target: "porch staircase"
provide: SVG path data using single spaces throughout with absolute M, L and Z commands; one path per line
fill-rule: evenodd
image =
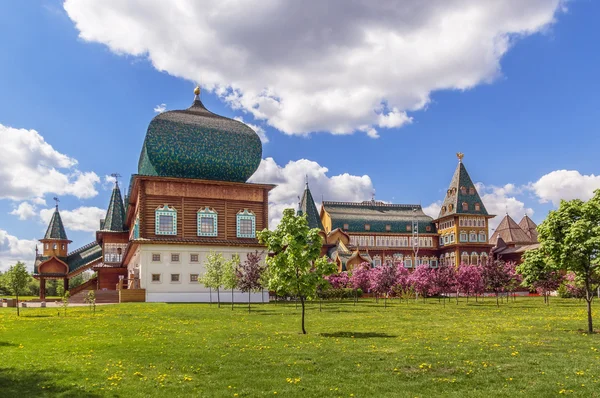
M 119 292 L 116 290 L 95 290 L 96 304 L 119 303 Z M 94 290 L 92 289 L 87 289 L 79 292 L 70 297 L 69 302 L 72 304 L 84 304 L 89 290 Z

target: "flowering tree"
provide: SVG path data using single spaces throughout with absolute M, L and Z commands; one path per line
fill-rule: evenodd
M 522 285 L 527 287 L 536 289 L 544 298 L 544 303 L 549 304 L 549 292 L 558 289 L 561 283 L 563 278 L 555 264 L 550 258 L 539 249 L 534 250 L 526 251 L 523 256 L 523 263 L 518 266 L 517 271 L 522 275 Z
M 238 285 L 238 279 L 236 271 L 240 263 L 240 259 L 237 254 L 233 256 L 231 261 L 226 261 L 223 266 L 223 278 L 222 286 L 226 289 L 231 289 L 231 309 L 234 310 L 234 290 Z
M 485 288 L 494 292 L 497 300 L 497 306 L 499 306 L 499 293 L 505 290 L 512 278 L 512 275 L 510 274 L 505 266 L 505 262 L 492 256 L 489 256 L 488 260 L 481 265 L 481 273 Z
M 580 280 L 578 280 L 576 274 L 572 272 L 567 272 L 565 276 L 564 275 L 564 280 L 563 285 L 567 293 L 568 297 L 583 298 L 585 294 L 585 290 Z
M 380 294 L 384 296 L 384 308 L 388 307 L 387 306 L 387 295 L 391 292 L 397 281 L 397 267 L 391 264 L 385 264 L 381 266 L 372 269 L 371 276 L 371 281 L 372 289 L 376 294 Z
M 408 269 L 405 268 L 403 262 L 398 262 L 396 265 L 396 282 L 393 288 L 394 293 L 401 299 L 405 299 L 407 300 L 414 297 L 414 289 L 412 283 L 411 275 Z
M 335 272 L 336 266 L 325 257 L 320 255 L 323 242 L 318 228 L 310 229 L 305 215 L 300 216 L 296 215 L 294 209 L 285 209 L 281 220 L 276 229 L 272 231 L 265 229 L 257 234 L 261 244 L 265 244 L 272 256 L 268 256 L 265 260 L 269 268 L 270 275 L 269 286 L 272 290 L 291 293 L 300 298 L 302 309 L 301 328 L 305 335 L 305 301 L 315 294 L 317 285 L 322 281 L 324 277 Z
M 368 292 L 371 287 L 370 266 L 367 262 L 363 262 L 354 268 L 351 275 L 350 280 L 350 284 L 355 291 L 355 305 L 358 298 L 357 290 L 360 289 L 364 292 Z
M 248 292 L 248 313 L 251 309 L 251 292 L 260 290 L 262 288 L 261 277 L 265 267 L 261 264 L 261 260 L 264 253 L 256 251 L 254 253 L 249 252 L 245 261 L 237 267 L 235 272 L 237 281 L 237 287 L 243 292 Z
M 347 288 L 351 286 L 351 282 L 347 272 L 344 271 L 339 273 L 330 275 L 325 278 L 328 281 L 332 288 L 336 289 L 340 289 Z
M 430 293 L 433 289 L 431 273 L 431 269 L 427 265 L 423 264 L 417 267 L 411 276 L 412 285 L 417 293 L 421 295 L 425 299 Z
M 522 281 L 522 276 L 517 270 L 517 263 L 510 261 L 512 262 L 506 262 L 504 266 L 505 267 L 505 271 L 509 277 L 509 279 L 506 286 L 504 287 L 508 294 L 513 292 L 521 285 Z M 507 293 L 507 301 L 508 303 L 509 296 Z M 513 293 L 513 300 L 514 302 L 515 296 Z
M 431 280 L 430 295 L 441 294 L 446 293 L 454 289 L 456 282 L 456 274 L 454 266 L 441 266 L 438 268 L 429 270 L 429 275 Z M 445 306 L 445 294 L 442 300 Z
M 457 293 L 457 299 L 460 292 L 464 293 L 467 298 L 467 303 L 470 294 L 478 294 L 483 292 L 483 284 L 481 274 L 481 268 L 474 265 L 468 265 L 463 263 L 458 268 L 456 276 L 456 283 L 455 285 Z

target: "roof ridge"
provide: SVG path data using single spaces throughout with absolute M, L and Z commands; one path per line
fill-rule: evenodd
M 99 244 L 95 241 L 93 241 L 75 250 L 68 253 L 67 252 L 67 257 L 72 255 L 80 253 L 94 246 Z
M 334 205 L 359 206 L 373 206 L 392 207 L 405 208 L 409 209 L 418 208 L 422 208 L 421 204 L 399 204 L 387 203 L 380 201 L 347 202 L 331 201 L 322 201 L 323 205 Z

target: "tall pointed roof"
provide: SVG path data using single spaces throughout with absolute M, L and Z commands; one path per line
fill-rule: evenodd
M 68 240 L 62 220 L 60 214 L 58 210 L 58 205 L 56 205 L 55 210 L 50 221 L 48 228 L 44 237 L 44 239 L 63 240 Z
M 524 215 L 524 216 L 521 220 L 518 225 L 520 226 L 522 230 L 524 230 L 533 242 L 538 242 L 538 238 L 537 225 L 526 215 Z
M 111 195 L 110 201 L 102 230 L 107 231 L 120 232 L 124 232 L 125 211 L 121 194 L 118 182 L 116 182 Z
M 506 214 L 492 235 L 489 242 L 490 243 L 495 245 L 500 237 L 507 245 L 522 245 L 534 243 L 526 232 L 507 214 Z
M 458 153 L 459 162 L 456 168 L 440 210 L 438 218 L 444 217 L 450 215 L 460 214 L 475 215 L 489 215 L 462 161 L 463 153 Z M 463 203 L 467 203 L 467 208 L 463 210 Z M 476 210 L 476 204 L 479 204 L 479 210 Z
M 322 223 L 313 198 L 307 182 L 305 188 L 304 192 L 299 205 L 299 213 L 305 214 L 310 228 L 318 228 L 323 230 L 324 228 Z

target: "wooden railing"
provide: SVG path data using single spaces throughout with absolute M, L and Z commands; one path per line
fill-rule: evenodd
M 69 290 L 70 297 L 84 290 L 95 290 L 97 287 L 97 277 L 95 277 L 74 288 L 70 289 Z

